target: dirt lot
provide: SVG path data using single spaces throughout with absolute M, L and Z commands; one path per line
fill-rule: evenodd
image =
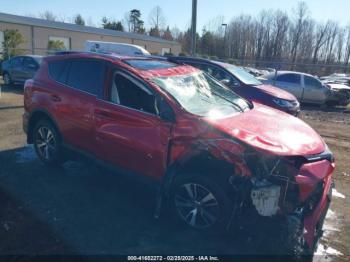
M 82 162 L 69 162 L 61 169 L 50 169 L 42 165 L 35 156 L 32 147 L 27 146 L 21 124 L 23 98 L 21 86 L 16 87 L 3 87 L 0 102 L 0 202 L 2 207 L 0 211 L 0 254 L 159 254 L 257 254 L 266 252 L 266 247 L 250 243 L 249 239 L 245 239 L 240 236 L 228 239 L 218 236 L 203 237 L 194 232 L 181 227 L 176 228 L 165 221 L 153 219 L 154 201 L 154 191 L 125 177 L 119 176 L 90 163 Z M 330 110 L 308 107 L 302 111 L 302 118 L 318 131 L 325 139 L 336 157 L 337 166 L 334 178 L 336 185 L 333 201 L 325 225 L 325 234 L 314 260 L 350 261 L 350 109 L 338 108 Z M 273 248 L 269 251 L 273 253 Z

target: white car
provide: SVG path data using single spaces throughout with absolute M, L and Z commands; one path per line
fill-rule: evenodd
M 91 41 L 87 40 L 85 44 L 85 51 L 89 52 L 106 53 L 113 53 L 121 55 L 127 55 L 131 56 L 140 55 L 150 55 L 150 54 L 147 50 L 140 46 L 136 45 L 122 43 L 110 42 L 95 41 Z

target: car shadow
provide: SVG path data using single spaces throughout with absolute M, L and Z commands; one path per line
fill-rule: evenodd
M 2 198 L 2 205 L 11 205 L 11 200 L 16 199 L 13 205 L 17 208 L 21 207 L 32 215 L 27 217 L 21 209 L 16 213 L 6 212 L 2 214 L 2 221 L 21 220 L 21 225 L 14 234 L 19 241 L 11 246 L 5 245 L 0 249 L 0 253 L 14 252 L 22 254 L 20 247 L 21 243 L 31 242 L 29 251 L 43 250 L 57 254 L 72 252 L 79 255 L 124 254 L 144 255 L 149 254 L 181 254 L 185 255 L 212 254 L 267 254 L 276 252 L 275 247 L 268 248 L 262 243 L 253 242 L 251 237 L 237 231 L 234 235 L 222 234 L 210 234 L 191 230 L 184 226 L 172 222 L 172 217 L 166 214 L 159 219 L 154 219 L 155 200 L 156 194 L 153 188 L 125 176 L 121 176 L 92 163 L 84 161 L 71 161 L 65 164 L 60 168 L 50 168 L 43 165 L 37 158 L 32 147 L 28 146 L 0 152 L 0 192 L 6 192 L 6 196 Z M 59 245 L 54 241 L 47 241 L 47 244 L 41 244 L 51 237 L 67 245 Z M 28 229 L 32 234 L 27 234 Z M 45 224 L 45 230 L 41 227 Z M 42 221 L 37 223 L 32 221 Z
M 4 93 L 22 94 L 23 94 L 24 89 L 24 85 L 22 84 L 14 84 L 8 85 L 2 84 L 1 87 L 1 92 Z
M 301 110 L 311 111 L 331 112 L 340 113 L 350 113 L 350 106 L 321 106 L 309 104 L 302 104 L 301 106 Z
M 15 198 L 12 194 L 7 192 L 0 185 L 0 199 L 1 203 L 0 216 L 0 230 L 1 234 L 0 243 L 0 255 L 24 255 L 39 254 L 43 255 L 56 254 L 70 254 L 74 253 L 58 235 L 57 233 L 53 232 L 51 227 L 44 221 L 43 221 L 28 209 L 28 205 L 24 202 Z

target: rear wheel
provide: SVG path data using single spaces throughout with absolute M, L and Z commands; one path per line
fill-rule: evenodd
M 4 73 L 3 78 L 5 86 L 6 85 L 11 85 L 12 83 L 12 81 L 10 75 L 8 73 Z
M 46 120 L 40 120 L 35 126 L 33 134 L 33 138 L 35 150 L 37 154 L 41 161 L 48 165 L 57 165 L 61 163 L 61 140 L 58 132 L 54 126 L 50 121 Z
M 232 203 L 225 192 L 224 188 L 212 179 L 206 176 L 193 174 L 194 175 L 182 175 L 175 181 L 171 195 L 170 204 L 178 220 L 194 229 L 209 231 L 215 228 L 223 228 L 227 224 L 230 213 L 231 202 Z

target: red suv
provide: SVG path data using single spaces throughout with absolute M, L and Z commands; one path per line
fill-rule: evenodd
M 194 228 L 205 229 L 224 228 L 228 230 L 237 226 L 249 228 L 259 227 L 258 221 L 271 221 L 274 228 L 279 230 L 287 247 L 293 250 L 313 251 L 322 231 L 323 221 L 329 206 L 334 162 L 333 156 L 320 136 L 304 122 L 283 112 L 256 103 L 252 104 L 243 99 L 209 75 L 191 66 L 176 64 L 154 58 L 126 57 L 87 53 L 71 53 L 44 58 L 42 65 L 33 80 L 28 80 L 25 85 L 24 100 L 25 111 L 23 121 L 28 143 L 33 143 L 38 156 L 45 164 L 58 164 L 66 159 L 66 152 L 81 152 L 110 166 L 129 170 L 130 174 L 135 173 L 152 179 L 159 184 L 156 213 L 157 217 L 165 207 L 174 212 L 174 217 Z

